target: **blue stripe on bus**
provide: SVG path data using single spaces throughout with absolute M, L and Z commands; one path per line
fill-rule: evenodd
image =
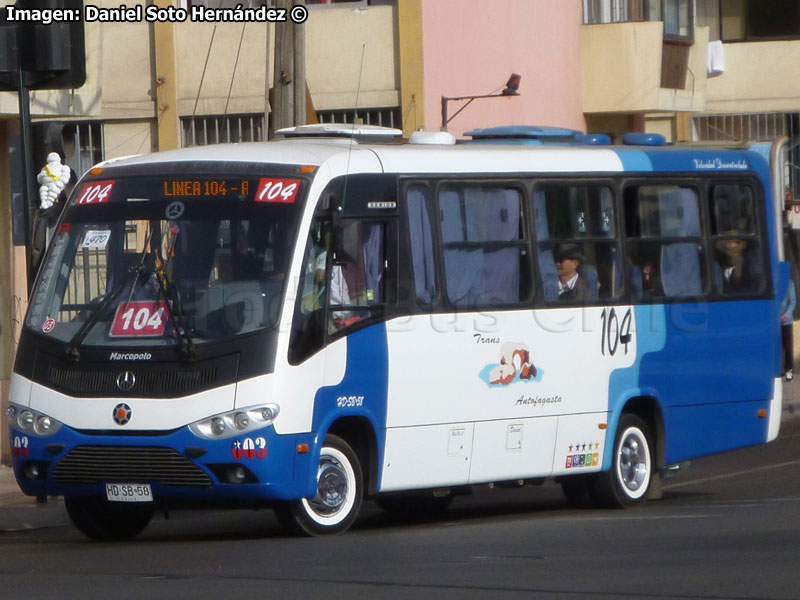
M 609 385 L 609 426 L 605 448 L 612 449 L 618 420 L 626 402 L 635 396 L 651 396 L 659 403 L 667 433 L 663 460 L 668 464 L 745 445 L 763 443 L 766 438 L 768 421 L 758 416 L 758 409 L 768 409 L 773 392 L 771 379 L 763 378 L 764 372 L 779 375 L 780 356 L 777 308 L 774 300 L 674 303 L 658 306 L 635 306 L 637 345 L 637 357 L 634 366 L 612 372 Z M 605 452 L 603 469 L 610 468 L 614 453 Z M 775 332 L 764 332 L 764 323 L 774 323 Z
M 313 423 L 313 431 L 316 432 L 315 456 L 318 457 L 325 434 L 336 420 L 345 417 L 360 417 L 368 420 L 375 434 L 377 443 L 377 465 L 383 464 L 387 415 L 388 381 L 389 358 L 388 353 L 388 337 L 385 323 L 381 323 L 351 333 L 346 337 L 347 351 L 345 374 L 341 382 L 335 385 L 321 388 L 315 396 Z M 316 469 L 308 474 L 313 480 L 313 488 L 316 489 Z M 365 472 L 370 466 L 363 463 L 362 468 Z M 379 479 L 381 469 L 376 473 Z M 344 406 L 339 405 L 342 398 Z
M 624 172 L 649 172 L 653 170 L 653 166 L 647 153 L 641 150 L 635 149 L 628 149 L 616 148 L 615 151 L 621 160 Z
M 641 365 L 646 355 L 662 351 L 666 341 L 666 311 L 664 305 L 641 305 L 633 307 L 634 312 L 637 355 L 633 366 L 612 371 L 609 381 L 609 426 L 607 430 L 603 463 L 603 470 L 610 469 L 613 456 L 612 450 L 616 431 L 616 424 L 627 400 L 636 396 L 652 395 L 658 399 L 658 395 L 652 387 L 647 387 L 647 382 L 640 377 Z
M 652 170 L 658 172 L 694 172 L 707 174 L 718 172 L 741 172 L 749 175 L 751 171 L 751 163 L 750 156 L 742 151 L 718 149 L 698 149 L 694 150 L 680 151 L 667 150 L 663 151 L 653 150 L 645 151 L 652 164 Z

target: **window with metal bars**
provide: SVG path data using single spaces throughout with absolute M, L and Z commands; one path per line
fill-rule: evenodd
M 70 167 L 75 173 L 79 177 L 93 166 L 104 159 L 104 149 L 103 124 L 98 121 L 77 121 L 71 122 L 46 120 L 34 122 L 32 127 L 35 159 L 43 162 L 49 152 L 57 152 L 62 158 L 62 162 Z
M 738 140 L 757 141 L 771 141 L 780 135 L 796 136 L 800 122 L 800 113 L 753 113 L 745 114 L 698 115 L 692 118 L 693 131 L 695 139 L 699 141 L 734 141 Z
M 261 141 L 265 140 L 264 129 L 264 113 L 251 113 L 232 115 L 181 117 L 182 141 L 182 147 L 200 146 L 223 143 Z
M 800 197 L 800 112 L 791 113 L 765 113 L 702 115 L 692 117 L 692 135 L 694 140 L 714 142 L 719 141 L 735 141 L 772 142 L 777 136 L 785 135 L 789 138 L 788 151 L 788 180 L 793 197 Z
M 355 119 L 359 119 L 362 124 L 375 125 L 387 127 L 401 127 L 401 119 L 399 107 L 386 107 L 384 108 L 340 109 L 316 111 L 317 116 L 319 123 L 353 123 Z

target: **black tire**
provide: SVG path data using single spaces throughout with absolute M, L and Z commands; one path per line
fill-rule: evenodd
M 344 440 L 334 435 L 327 435 L 320 453 L 320 460 L 317 478 L 318 492 L 313 498 L 306 498 L 282 503 L 275 508 L 276 514 L 281 523 L 288 532 L 296 535 L 315 536 L 340 534 L 350 528 L 357 518 L 363 499 L 363 474 L 356 454 Z
M 375 496 L 375 502 L 382 509 L 391 513 L 409 515 L 421 515 L 436 516 L 446 511 L 456 495 L 450 490 L 445 493 L 439 493 L 433 490 L 382 494 Z
M 102 541 L 122 541 L 131 539 L 143 531 L 152 519 L 155 509 L 153 503 L 132 503 L 110 502 L 101 497 L 65 497 L 65 506 L 70 519 L 77 529 L 89 538 Z
M 640 504 L 647 500 L 655 464 L 650 432 L 644 422 L 637 416 L 630 414 L 623 414 L 619 420 L 614 441 L 612 465 L 610 471 L 598 473 L 589 492 L 598 504 L 606 507 L 625 508 Z

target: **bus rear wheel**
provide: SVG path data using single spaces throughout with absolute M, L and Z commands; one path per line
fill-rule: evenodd
M 646 500 L 653 475 L 654 462 L 651 437 L 646 424 L 634 414 L 623 414 L 618 423 L 613 450 L 612 468 L 607 472 L 599 473 L 593 483 L 591 495 L 602 506 L 623 508 L 640 504 Z
M 89 538 L 102 541 L 122 541 L 131 539 L 143 531 L 152 519 L 155 511 L 153 503 L 122 503 L 110 502 L 101 497 L 66 497 L 64 501 L 69 518 L 76 528 Z
M 358 515 L 363 499 L 363 475 L 357 456 L 347 442 L 335 435 L 327 435 L 321 450 L 317 476 L 317 492 L 314 497 L 286 502 L 276 507 L 276 515 L 286 530 L 296 535 L 317 536 L 342 533 L 351 527 Z

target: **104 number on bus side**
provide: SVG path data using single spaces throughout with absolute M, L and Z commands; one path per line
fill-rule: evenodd
M 614 357 L 616 353 L 622 349 L 627 356 L 629 350 L 629 346 L 633 340 L 633 335 L 631 332 L 633 317 L 632 308 L 627 308 L 622 317 L 618 316 L 623 313 L 621 309 L 619 313 L 615 307 L 610 308 L 605 308 L 601 314 L 601 355 Z

